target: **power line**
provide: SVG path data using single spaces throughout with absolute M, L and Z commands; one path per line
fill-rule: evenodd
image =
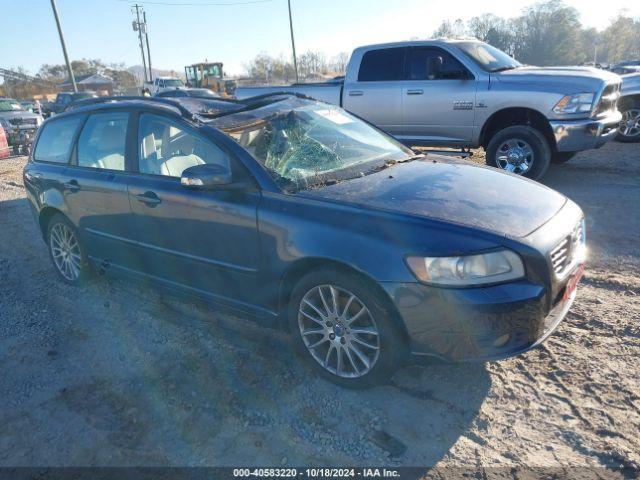
M 174 6 L 228 6 L 245 5 L 265 3 L 269 3 L 274 0 L 251 0 L 249 1 L 234 2 L 218 3 L 184 3 L 164 2 L 154 1 L 141 1 L 137 3 L 144 5 L 148 4 L 151 5 Z M 122 2 L 130 2 L 130 0 L 116 0 Z

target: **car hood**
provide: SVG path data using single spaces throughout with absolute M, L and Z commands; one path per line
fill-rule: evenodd
M 466 161 L 440 156 L 429 156 L 425 159 L 397 165 L 372 174 L 301 193 L 302 195 L 406 214 L 477 228 L 510 237 L 523 237 L 542 226 L 562 208 L 567 199 L 563 195 L 536 182 L 491 168 L 482 166 Z
M 37 118 L 40 116 L 32 112 L 26 111 L 9 111 L 5 112 L 0 112 L 0 117 L 8 120 L 19 119 L 26 119 Z
M 562 85 L 576 91 L 597 91 L 605 83 L 620 83 L 620 77 L 610 72 L 591 67 L 538 67 L 527 66 L 501 72 L 496 75 L 497 79 L 501 82 L 508 83 L 542 83 L 552 85 Z

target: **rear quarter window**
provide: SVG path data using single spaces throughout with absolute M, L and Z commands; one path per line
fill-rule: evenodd
M 50 121 L 43 125 L 34 152 L 34 161 L 66 164 L 69 162 L 75 134 L 84 118 L 83 116 L 74 116 Z

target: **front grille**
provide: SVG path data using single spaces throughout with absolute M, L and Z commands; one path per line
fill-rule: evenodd
M 600 97 L 597 105 L 594 111 L 594 116 L 601 116 L 617 110 L 617 103 L 620 96 L 620 84 L 616 83 L 617 84 L 610 84 L 606 85 Z
M 549 255 L 551 264 L 556 276 L 561 277 L 565 274 L 579 261 L 585 246 L 585 236 L 584 219 L 575 227 L 573 231 L 559 242 L 551 251 Z

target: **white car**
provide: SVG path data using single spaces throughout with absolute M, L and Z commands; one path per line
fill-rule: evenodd
M 143 90 L 146 90 L 152 95 L 168 90 L 179 88 L 184 88 L 185 86 L 184 82 L 181 79 L 173 77 L 156 77 L 153 82 L 145 82 L 144 85 Z

